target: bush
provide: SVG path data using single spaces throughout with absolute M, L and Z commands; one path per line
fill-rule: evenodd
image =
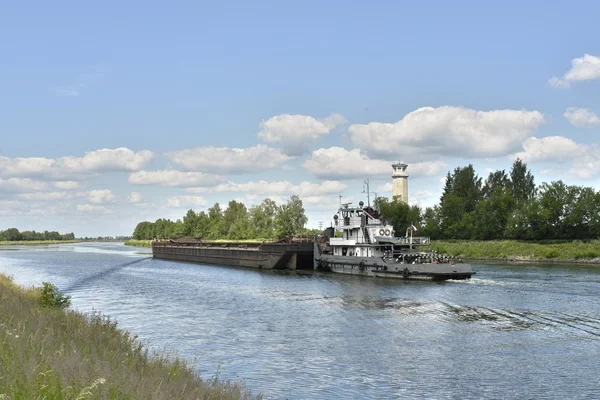
M 66 296 L 61 292 L 60 292 L 56 286 L 48 282 L 43 282 L 43 286 L 40 291 L 39 302 L 41 306 L 45 307 L 64 308 L 68 308 L 71 303 L 71 296 Z

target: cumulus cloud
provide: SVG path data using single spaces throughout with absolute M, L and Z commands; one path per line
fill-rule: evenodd
M 207 204 L 207 201 L 201 196 L 191 195 L 187 195 L 189 196 L 183 195 L 185 196 L 177 196 L 169 197 L 167 201 L 169 207 L 188 207 L 203 206 Z
M 136 171 L 148 163 L 153 156 L 153 152 L 145 150 L 136 152 L 126 148 L 119 148 L 115 149 L 102 149 L 86 153 L 83 157 L 64 157 L 52 159 L 38 157 L 20 158 L 11 158 L 0 156 L 0 176 L 21 177 L 36 177 L 62 181 L 66 179 L 71 180 L 82 179 L 92 174 L 103 172 Z
M 57 189 L 68 190 L 72 190 L 76 189 L 81 188 L 81 183 L 74 181 L 55 181 L 57 182 L 53 182 L 53 184 Z
M 283 194 L 304 196 L 337 193 L 344 191 L 349 186 L 338 181 L 326 181 L 319 183 L 315 183 L 304 181 L 296 185 L 288 181 L 276 181 L 272 182 L 264 181 L 251 182 L 244 183 L 236 183 L 230 182 L 218 185 L 211 188 L 190 188 L 186 191 L 197 193 L 210 192 L 214 193 L 227 192 L 243 192 L 255 194 L 278 195 L 283 195 Z
M 524 151 L 515 154 L 515 158 L 518 157 L 527 162 L 543 162 L 547 161 L 558 162 L 562 162 L 574 159 L 583 155 L 587 150 L 585 145 L 581 145 L 568 138 L 560 136 L 548 136 L 550 137 L 539 138 L 533 137 L 526 140 L 523 144 Z
M 251 173 L 276 167 L 292 158 L 284 154 L 279 150 L 262 145 L 258 145 L 253 147 L 245 148 L 216 147 L 208 146 L 166 153 L 166 156 L 176 163 L 189 170 L 205 172 L 238 174 Z
M 19 195 L 19 198 L 29 201 L 53 201 L 67 199 L 72 197 L 72 195 L 66 192 L 38 192 L 34 193 L 23 193 Z
M 128 197 L 128 202 L 131 203 L 135 204 L 136 203 L 140 203 L 142 199 L 142 197 L 141 193 L 137 192 L 131 192 L 129 196 Z
M 600 118 L 594 113 L 587 109 L 583 108 L 576 108 L 572 107 L 567 109 L 565 113 L 563 114 L 565 118 L 567 118 L 572 125 L 576 127 L 596 127 L 600 126 Z
M 81 205 L 81 204 L 76 206 L 76 212 L 82 214 L 97 214 L 95 215 L 109 214 L 113 212 L 108 208 L 104 206 L 85 204 Z
M 223 177 L 216 175 L 199 172 L 188 172 L 173 170 L 165 170 L 161 171 L 140 171 L 129 174 L 128 182 L 133 184 L 144 185 L 178 186 L 192 186 L 196 185 L 203 186 L 208 186 L 216 184 L 223 181 Z
M 280 144 L 286 154 L 293 156 L 301 155 L 307 151 L 309 144 L 317 140 L 320 136 L 328 134 L 337 126 L 347 122 L 346 118 L 339 114 L 334 114 L 326 118 L 321 119 L 317 119 L 311 116 L 301 115 L 281 114 L 261 122 L 259 128 L 258 138 L 268 143 L 273 143 Z
M 360 149 L 349 150 L 339 147 L 332 147 L 330 148 L 323 148 L 313 151 L 310 159 L 306 160 L 303 164 L 304 168 L 316 177 L 323 179 L 355 179 L 367 177 L 382 176 L 391 176 L 392 172 L 391 162 L 382 160 L 371 159 L 361 153 Z M 430 176 L 438 174 L 442 169 L 446 167 L 446 163 L 439 161 L 424 162 L 409 164 L 408 173 L 412 176 Z
M 90 203 L 97 204 L 107 204 L 115 202 L 117 196 L 113 194 L 111 190 L 92 190 L 87 193 L 87 198 Z
M 411 112 L 395 123 L 372 122 L 368 124 L 354 124 L 349 127 L 353 142 L 369 155 L 384 158 L 396 157 L 400 154 L 406 161 L 420 160 L 425 155 L 437 155 L 473 157 L 490 157 L 510 154 L 521 149 L 521 143 L 535 131 L 538 126 L 544 122 L 544 116 L 538 111 L 508 110 L 481 111 L 458 107 L 445 106 L 437 108 L 423 107 Z
M 26 192 L 41 191 L 46 190 L 48 186 L 46 183 L 25 178 L 14 178 L 4 179 L 0 178 L 0 192 Z
M 600 58 L 589 54 L 584 54 L 583 57 L 571 59 L 571 69 L 565 73 L 562 77 L 554 77 L 550 79 L 548 83 L 555 88 L 566 88 L 570 87 L 572 83 L 577 82 L 599 79 L 600 77 Z

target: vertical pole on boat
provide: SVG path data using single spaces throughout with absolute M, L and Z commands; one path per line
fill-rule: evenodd
M 364 179 L 364 183 L 366 186 L 366 190 L 363 186 L 363 192 L 361 193 L 367 193 L 368 207 L 370 207 L 370 192 L 369 185 L 369 181 L 368 177 L 365 181 Z

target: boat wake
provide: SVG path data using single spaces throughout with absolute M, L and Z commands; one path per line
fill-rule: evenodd
M 60 290 L 66 293 L 74 291 L 92 282 L 100 279 L 119 270 L 151 259 L 151 257 L 143 257 L 132 261 L 121 264 L 105 269 L 99 272 L 85 277 L 72 283 L 71 285 Z
M 541 313 L 530 311 L 521 311 L 507 310 L 483 307 L 474 307 L 455 305 L 447 303 L 441 303 L 445 308 L 440 312 L 444 318 L 469 323 L 481 323 L 495 330 L 508 331 L 532 329 L 553 330 L 559 332 L 581 336 L 581 335 L 587 335 L 595 337 L 600 337 L 600 319 L 588 316 L 575 315 L 557 312 Z

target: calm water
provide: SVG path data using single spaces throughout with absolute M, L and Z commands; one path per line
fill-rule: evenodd
M 150 258 L 150 250 L 125 247 L 121 244 L 85 244 L 0 248 L 0 272 L 12 275 L 19 284 L 30 285 L 50 280 L 73 297 L 73 307 L 83 311 L 99 310 L 117 320 L 121 327 L 131 330 L 156 349 L 171 351 L 192 362 L 203 377 L 213 376 L 219 368 L 221 377 L 244 380 L 251 390 L 264 393 L 266 398 L 314 399 L 395 398 L 481 399 L 486 398 L 554 398 L 558 399 L 597 398 L 600 363 L 600 267 L 570 266 L 476 265 L 477 279 L 460 282 L 408 282 L 322 274 L 279 273 L 163 261 Z

